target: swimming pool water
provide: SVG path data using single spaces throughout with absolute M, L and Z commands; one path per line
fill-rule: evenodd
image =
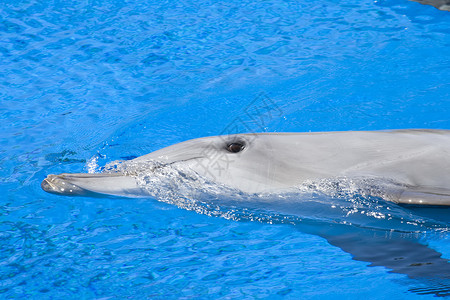
M 427 291 L 427 283 L 413 280 L 380 267 L 370 267 L 368 262 L 353 260 L 351 254 L 331 245 L 321 237 L 299 230 L 298 226 L 211 217 L 151 199 L 70 198 L 47 194 L 40 189 L 40 181 L 49 173 L 84 172 L 118 159 L 129 159 L 187 139 L 219 134 L 225 131 L 254 131 L 287 132 L 413 128 L 450 129 L 450 13 L 417 3 L 400 0 L 384 1 L 196 1 L 7 1 L 0 3 L 0 195 L 0 298 L 28 299 L 211 298 L 314 298 L 329 298 L 338 295 L 340 299 L 374 298 L 407 299 L 433 297 L 413 290 L 422 287 Z M 262 122 L 246 117 L 245 113 L 259 97 L 267 97 L 277 110 Z M 422 243 L 450 258 L 448 229 L 439 233 L 419 235 Z

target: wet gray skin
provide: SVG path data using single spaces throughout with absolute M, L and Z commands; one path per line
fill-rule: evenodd
M 254 193 L 277 192 L 294 188 L 305 182 L 333 178 L 362 179 L 367 178 L 379 181 L 383 189 L 382 182 L 394 182 L 396 185 L 385 186 L 385 199 L 398 203 L 433 205 L 450 205 L 450 130 L 395 130 L 393 131 L 363 131 L 307 133 L 278 133 L 244 134 L 200 138 L 176 144 L 137 158 L 130 162 L 144 165 L 150 161 L 190 170 L 212 181 L 246 193 Z M 53 194 L 80 196 L 96 194 L 132 197 L 140 197 L 148 195 L 148 191 L 142 188 L 134 176 L 118 173 L 107 174 L 71 174 L 49 175 L 42 183 L 42 189 Z
M 412 1 L 421 3 L 421 4 L 434 6 L 436 8 L 440 10 L 446 11 L 450 11 L 450 0 L 410 0 Z

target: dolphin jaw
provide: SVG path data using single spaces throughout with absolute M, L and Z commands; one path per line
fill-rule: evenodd
M 42 189 L 47 192 L 60 195 L 80 195 L 88 193 L 86 190 L 68 181 L 65 174 L 56 175 L 50 174 L 42 181 L 41 186 Z

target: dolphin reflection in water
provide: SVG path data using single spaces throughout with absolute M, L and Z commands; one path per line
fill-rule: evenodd
M 130 197 L 149 197 L 164 198 L 164 192 L 173 195 L 174 190 L 188 197 L 195 197 L 195 192 L 188 192 L 186 186 L 208 192 L 211 196 L 222 193 L 229 195 L 227 204 L 274 211 L 287 215 L 301 211 L 302 217 L 308 218 L 307 213 L 317 214 L 318 208 L 309 206 L 308 201 L 291 195 L 307 190 L 326 192 L 334 189 L 334 194 L 344 186 L 354 191 L 353 196 L 346 195 L 354 200 L 356 194 L 364 196 L 365 201 L 371 197 L 380 205 L 392 211 L 400 210 L 420 214 L 419 205 L 436 212 L 445 219 L 438 222 L 442 232 L 447 232 L 450 201 L 450 130 L 415 130 L 329 132 L 307 133 L 275 133 L 241 134 L 200 138 L 173 145 L 112 167 L 106 167 L 103 173 L 49 175 L 41 184 L 43 190 L 56 194 L 74 196 L 97 196 L 106 195 Z M 415 229 L 406 229 L 401 226 L 409 221 L 397 216 L 399 228 L 379 228 L 345 221 L 345 216 L 339 216 L 331 222 L 303 222 L 299 229 L 324 237 L 332 244 L 352 254 L 354 259 L 369 262 L 375 266 L 383 266 L 413 278 L 429 278 L 450 279 L 450 264 L 436 251 L 419 243 Z M 449 293 L 450 288 L 446 285 L 436 291 L 430 288 L 429 292 L 438 294 Z M 248 200 L 233 202 L 234 197 L 244 197 Z M 325 214 L 329 209 L 323 209 L 319 213 Z M 278 197 L 273 195 L 285 195 L 289 197 Z M 161 188 L 165 182 L 167 189 Z

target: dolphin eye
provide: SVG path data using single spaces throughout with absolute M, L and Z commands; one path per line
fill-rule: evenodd
M 243 150 L 244 148 L 244 144 L 239 142 L 235 142 L 228 144 L 226 148 L 229 152 L 233 153 L 237 153 Z

